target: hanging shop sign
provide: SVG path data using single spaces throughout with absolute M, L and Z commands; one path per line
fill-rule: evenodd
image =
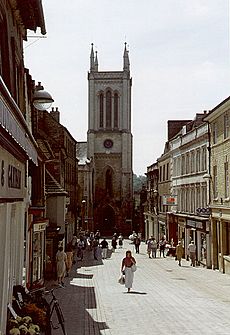
M 194 229 L 205 231 L 206 225 L 206 220 L 205 222 L 192 220 L 187 220 L 187 227 L 190 228 L 196 228 Z
M 163 195 L 162 198 L 163 205 L 172 206 L 176 206 L 177 204 L 177 196 L 173 195 Z

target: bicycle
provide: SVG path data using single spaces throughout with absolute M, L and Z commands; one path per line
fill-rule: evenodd
M 61 327 L 63 334 L 63 335 L 67 335 L 67 333 L 65 327 L 65 322 L 63 314 L 61 308 L 57 299 L 54 294 L 55 287 L 49 291 L 46 291 L 43 293 L 47 294 L 51 294 L 52 296 L 52 298 L 50 302 L 48 302 L 50 308 L 49 313 L 49 321 L 52 328 L 53 329 L 58 329 L 59 327 L 60 326 L 55 326 L 53 321 L 52 318 L 54 314 L 55 311 L 57 316 L 58 322 L 61 326 Z M 51 332 L 50 333 L 51 335 Z

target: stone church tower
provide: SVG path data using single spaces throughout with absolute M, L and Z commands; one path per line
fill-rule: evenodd
M 99 229 L 102 235 L 110 235 L 115 232 L 122 232 L 122 234 L 130 234 L 132 227 L 132 200 L 133 196 L 132 185 L 132 145 L 131 122 L 131 85 L 129 55 L 125 44 L 123 59 L 123 71 L 99 71 L 97 52 L 94 53 L 93 43 L 90 58 L 90 71 L 88 74 L 88 91 L 89 95 L 87 143 L 88 147 L 88 158 L 92 161 L 93 207 L 93 216 L 95 229 Z

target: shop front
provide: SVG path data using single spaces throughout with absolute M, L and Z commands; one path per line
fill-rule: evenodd
M 176 239 L 174 244 L 176 245 L 179 240 L 182 242 L 184 249 L 184 256 L 187 260 L 189 256 L 188 253 L 188 247 L 189 243 L 193 240 L 196 246 L 196 250 L 197 254 L 196 256 L 197 264 L 203 264 L 209 268 L 211 263 L 210 235 L 210 223 L 208 218 L 206 217 L 188 215 L 180 213 L 170 213 L 170 217 L 167 219 L 172 223 L 168 226 L 171 227 L 173 224 L 177 226 L 177 230 L 174 231 L 174 235 Z
M 27 284 L 28 288 L 32 289 L 37 288 L 43 286 L 44 282 L 44 271 L 46 259 L 46 228 L 50 220 L 43 218 L 39 219 L 35 219 L 32 223 L 31 230 L 30 235 L 31 233 L 30 240 L 30 264 Z

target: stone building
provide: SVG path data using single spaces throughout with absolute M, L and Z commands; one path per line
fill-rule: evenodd
M 171 206 L 171 210 L 169 214 L 169 223 L 177 227 L 176 236 L 173 236 L 176 242 L 179 239 L 183 241 L 185 249 L 185 256 L 187 256 L 187 246 L 193 239 L 197 247 L 197 261 L 202 262 L 206 265 L 210 266 L 210 236 L 209 221 L 207 205 L 207 184 L 203 176 L 207 173 L 208 151 L 208 129 L 207 125 L 203 120 L 205 113 L 197 113 L 195 119 L 185 124 L 179 133 L 170 141 L 172 161 L 172 179 L 171 194 L 175 196 L 177 200 L 177 206 Z
M 209 198 L 208 200 L 211 211 L 211 222 L 212 244 L 211 256 L 213 269 L 219 269 L 221 272 L 230 274 L 230 199 L 229 172 L 230 150 L 230 97 L 228 97 L 209 112 L 205 119 L 208 122 L 210 134 L 210 157 L 207 176 L 209 188 Z
M 45 111 L 34 111 L 36 122 L 33 123 L 33 133 L 38 143 L 39 151 L 43 156 L 43 160 L 45 164 L 44 178 L 46 186 L 45 199 L 46 215 L 49 220 L 49 224 L 47 228 L 47 251 L 46 253 L 52 264 L 55 260 L 55 256 L 57 251 L 59 241 L 62 241 L 66 244 L 70 242 L 77 229 L 77 203 L 78 165 L 76 155 L 76 141 L 69 132 L 60 122 L 60 113 L 58 109 L 52 108 L 51 112 Z
M 32 84 L 28 71 L 24 69 L 23 48 L 23 40 L 27 41 L 27 29 L 35 31 L 39 26 L 41 29 L 41 33 L 45 35 L 45 27 L 42 6 L 40 1 L 6 1 L 0 0 L 0 176 L 0 253 L 1 257 L 0 264 L 1 271 L 0 276 L 0 333 L 5 334 L 6 329 L 7 311 L 7 306 L 12 305 L 12 296 L 13 286 L 25 283 L 28 263 L 27 254 L 26 255 L 28 238 L 27 234 L 29 215 L 28 211 L 30 203 L 30 182 L 28 166 L 37 166 L 37 145 L 32 135 L 31 126 L 31 106 Z
M 97 52 L 95 56 L 94 50 L 92 45 L 90 60 L 90 70 L 88 74 L 89 94 L 88 127 L 87 137 L 88 149 L 87 157 L 92 161 L 92 172 L 94 203 L 94 228 L 100 230 L 102 234 L 110 235 L 116 231 L 120 231 L 124 234 L 129 234 L 132 228 L 132 209 L 133 205 L 132 192 L 132 144 L 131 121 L 131 92 L 132 80 L 130 77 L 130 65 L 128 52 L 125 45 L 123 60 L 123 71 L 99 71 Z

